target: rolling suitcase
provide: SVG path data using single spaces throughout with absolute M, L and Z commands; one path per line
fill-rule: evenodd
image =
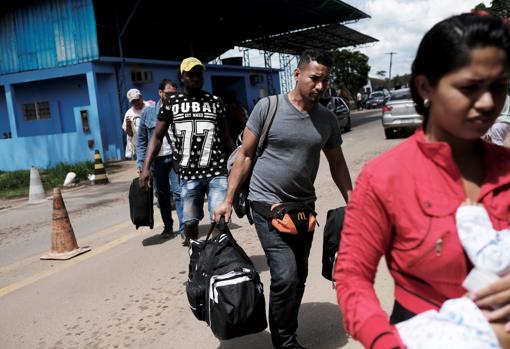
M 139 177 L 133 179 L 129 191 L 129 199 L 130 215 L 132 223 L 136 226 L 136 230 L 137 229 L 142 226 L 148 226 L 153 230 L 154 222 L 153 199 L 153 193 L 152 189 L 141 188 L 139 184 Z

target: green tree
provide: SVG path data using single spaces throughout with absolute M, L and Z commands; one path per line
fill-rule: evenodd
M 384 79 L 386 76 L 387 72 L 384 70 L 379 70 L 381 71 L 377 71 L 376 74 L 378 76 L 382 79 Z
M 480 3 L 474 7 L 474 10 L 479 10 L 490 11 L 489 7 L 488 9 L 487 7 L 484 3 Z
M 337 50 L 333 52 L 332 81 L 334 87 L 338 90 L 347 90 L 350 95 L 355 95 L 358 91 L 362 91 L 363 86 L 368 82 L 368 74 L 370 67 L 368 64 L 368 56 L 358 51 L 341 50 Z
M 484 10 L 489 12 L 493 15 L 499 17 L 510 17 L 510 0 L 492 0 L 490 8 L 489 6 L 488 8 L 485 4 L 481 3 L 475 6 L 474 9 L 477 10 Z
M 372 89 L 373 87 L 373 91 L 381 90 L 385 88 L 387 88 L 387 82 L 385 79 L 371 78 L 370 78 Z
M 490 10 L 493 15 L 500 17 L 509 17 L 510 15 L 510 0 L 494 0 L 491 2 L 491 6 Z
M 410 74 L 405 74 L 403 75 L 397 75 L 391 79 L 391 86 L 395 88 L 401 88 L 408 85 L 410 81 Z

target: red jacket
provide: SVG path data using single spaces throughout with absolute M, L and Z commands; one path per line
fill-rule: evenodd
M 461 285 L 471 267 L 465 256 L 457 234 L 455 219 L 455 211 L 466 198 L 460 172 L 453 159 L 449 145 L 442 142 L 427 143 L 423 131 L 419 130 L 405 142 L 367 164 L 359 175 L 346 214 L 338 260 L 335 273 L 337 296 L 343 315 L 347 331 L 367 348 L 391 348 L 400 346 L 400 340 L 395 329 L 389 323 L 388 317 L 381 307 L 374 290 L 373 283 L 380 258 L 384 255 L 390 272 L 395 282 L 395 298 L 402 306 L 415 313 L 438 308 L 447 299 L 462 296 L 466 292 Z M 510 150 L 483 142 L 486 172 L 478 200 L 486 208 L 495 228 L 499 230 L 509 227 L 510 219 Z

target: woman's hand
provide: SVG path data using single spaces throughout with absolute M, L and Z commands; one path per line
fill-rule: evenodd
M 490 322 L 502 321 L 506 322 L 505 327 L 506 332 L 510 332 L 510 322 L 506 320 L 510 315 L 510 273 L 509 273 L 487 287 L 469 294 L 470 296 L 480 308 L 487 309 L 486 316 Z

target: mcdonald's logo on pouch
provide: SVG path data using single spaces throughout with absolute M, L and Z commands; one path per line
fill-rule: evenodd
M 297 217 L 299 221 L 304 220 L 306 220 L 306 216 L 304 212 L 298 212 L 298 213 Z

